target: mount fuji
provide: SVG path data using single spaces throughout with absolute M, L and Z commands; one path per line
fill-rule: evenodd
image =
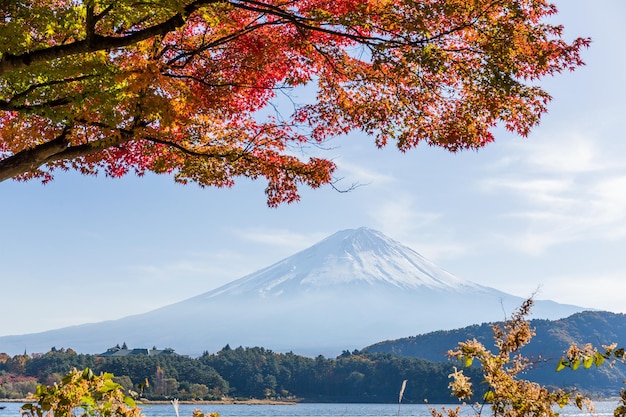
M 503 319 L 520 305 L 524 298 L 512 295 L 459 278 L 443 270 L 411 249 L 372 229 L 343 230 L 302 251 L 275 264 L 204 294 L 142 314 L 111 321 L 75 326 L 33 334 L 0 337 L 0 352 L 15 353 L 23 352 L 25 347 L 32 352 L 47 352 L 52 346 L 69 347 L 82 353 L 99 353 L 122 341 L 133 347 L 170 347 L 183 354 L 198 355 L 205 351 L 214 352 L 228 344 L 232 346 L 260 346 L 280 352 L 290 351 L 311 356 L 321 354 L 333 357 L 345 350 L 359 349 L 377 342 L 438 330 L 450 329 Z M 559 319 L 585 309 L 580 307 L 537 299 L 533 313 L 534 318 Z

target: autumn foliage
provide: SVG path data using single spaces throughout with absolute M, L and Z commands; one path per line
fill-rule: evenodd
M 536 84 L 540 78 L 581 66 L 580 50 L 590 42 L 586 39 L 562 40 L 562 27 L 546 22 L 557 10 L 544 0 L 178 0 L 143 1 L 127 0 L 34 0 L 27 2 L 0 2 L 0 181 L 10 178 L 50 180 L 57 169 L 118 177 L 133 171 L 140 175 L 148 171 L 173 174 L 177 182 L 223 187 L 232 185 L 235 177 L 266 178 L 269 205 L 297 200 L 300 184 L 316 187 L 332 182 L 333 162 L 301 153 L 302 146 L 356 130 L 371 137 L 379 147 L 394 143 L 402 152 L 423 143 L 456 150 L 481 147 L 494 140 L 491 131 L 497 124 L 525 136 L 545 112 L 550 96 Z M 313 97 L 308 101 L 296 95 L 304 85 Z M 293 99 L 287 109 L 275 100 L 284 97 Z
M 487 388 L 482 401 L 472 405 L 473 413 L 462 413 L 460 407 L 454 408 L 443 407 L 441 411 L 431 408 L 431 416 L 436 417 L 459 417 L 466 415 L 481 417 L 484 409 L 489 409 L 492 417 L 557 417 L 561 414 L 557 410 L 569 404 L 575 405 L 580 411 L 593 411 L 593 404 L 588 398 L 579 393 L 545 386 L 523 378 L 524 372 L 538 363 L 522 354 L 520 350 L 530 342 L 535 333 L 527 318 L 535 301 L 531 298 L 526 300 L 503 324 L 494 324 L 492 327 L 496 351 L 492 352 L 476 339 L 460 342 L 456 348 L 448 352 L 448 357 L 458 359 L 461 366 L 468 367 L 475 362 L 481 367 L 484 378 L 482 382 Z M 449 376 L 452 380 L 449 385 L 454 396 L 461 400 L 469 400 L 473 397 L 474 387 L 470 379 L 460 369 Z

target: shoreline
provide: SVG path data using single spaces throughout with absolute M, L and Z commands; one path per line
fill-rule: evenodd
M 295 405 L 300 402 L 296 400 L 271 400 L 249 399 L 243 399 L 239 400 L 235 399 L 225 399 L 221 400 L 203 400 L 199 401 L 191 400 L 178 400 L 179 404 L 194 405 L 233 405 L 237 404 L 248 405 Z M 137 401 L 137 406 L 156 404 L 171 404 L 171 401 L 165 400 L 141 400 Z
M 221 400 L 203 400 L 199 401 L 193 400 L 178 400 L 179 404 L 192 405 L 296 405 L 301 401 L 293 400 L 273 400 L 251 399 L 223 399 Z M 141 407 L 143 405 L 150 405 L 154 404 L 156 405 L 171 404 L 171 400 L 136 400 L 137 407 Z M 36 401 L 26 398 L 22 399 L 0 399 L 0 403 L 31 403 Z

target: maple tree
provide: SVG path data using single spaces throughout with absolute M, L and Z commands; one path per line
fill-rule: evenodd
M 236 177 L 267 178 L 268 205 L 298 200 L 298 186 L 318 187 L 331 182 L 335 166 L 330 160 L 305 156 L 297 151 L 303 144 L 320 142 L 356 130 L 372 137 L 379 148 L 393 142 L 403 152 L 422 142 L 454 151 L 481 147 L 494 140 L 491 130 L 498 125 L 526 136 L 545 111 L 551 96 L 537 85 L 540 78 L 581 66 L 580 50 L 589 44 L 589 39 L 563 40 L 561 26 L 546 21 L 557 12 L 555 6 L 543 0 L 147 0 L 58 0 L 0 1 L 0 182 L 10 178 L 51 180 L 55 170 L 75 169 L 85 174 L 104 173 L 115 178 L 130 172 L 172 173 L 177 182 L 195 182 L 203 186 L 231 186 Z M 299 105 L 294 98 L 288 115 L 274 104 L 278 95 L 308 84 L 315 87 L 315 99 Z

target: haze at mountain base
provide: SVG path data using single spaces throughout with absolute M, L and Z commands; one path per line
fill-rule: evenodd
M 478 323 L 502 320 L 519 306 L 524 298 L 512 295 L 459 278 L 440 268 L 411 249 L 370 228 L 360 228 L 338 232 L 307 249 L 266 268 L 196 297 L 149 312 L 112 321 L 76 326 L 34 334 L 0 337 L 0 350 L 12 354 L 27 352 L 47 352 L 52 346 L 69 347 L 81 353 L 99 353 L 116 344 L 124 342 L 137 347 L 170 347 L 181 353 L 196 356 L 205 351 L 214 352 L 225 346 L 260 346 L 280 352 L 290 351 L 310 356 L 336 356 L 344 350 L 359 349 L 380 341 L 405 337 L 435 330 L 452 329 Z M 580 307 L 537 300 L 533 318 L 558 319 L 585 309 Z M 89 308 L 109 305 L 108 301 L 94 299 Z

